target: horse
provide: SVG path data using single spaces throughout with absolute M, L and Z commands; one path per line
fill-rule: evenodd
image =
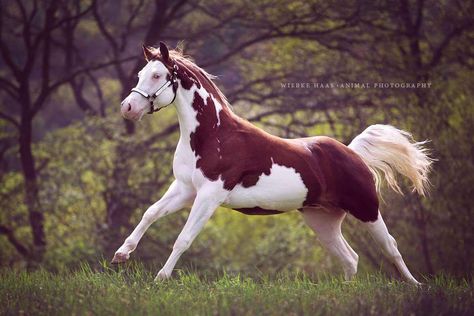
M 218 207 L 222 206 L 249 215 L 264 215 L 279 214 L 295 210 L 300 211 L 305 222 L 316 234 L 324 248 L 341 262 L 345 280 L 351 280 L 357 272 L 358 256 L 342 235 L 341 226 L 347 212 L 359 220 L 408 283 L 419 284 L 407 267 L 397 247 L 396 240 L 390 235 L 379 210 L 380 187 L 383 180 L 395 191 L 401 192 L 395 177 L 397 172 L 407 177 L 420 195 L 425 195 L 429 185 L 428 175 L 432 162 L 424 142 L 415 142 L 409 133 L 388 125 L 371 125 L 346 146 L 333 138 L 321 136 L 293 139 L 285 139 L 269 134 L 234 113 L 224 95 L 214 82 L 214 77 L 201 68 L 179 50 L 171 50 L 161 41 L 158 48 L 143 46 L 146 64 L 138 74 L 138 84 L 121 103 L 121 113 L 124 118 L 137 121 L 146 113 L 154 113 L 173 103 L 178 116 L 180 135 L 173 161 L 174 180 L 162 198 L 148 208 L 134 230 L 115 253 L 111 263 L 122 263 L 129 259 L 147 229 L 158 219 L 187 207 L 192 207 L 188 218 L 173 247 L 171 254 L 157 275 L 155 281 L 168 279 L 181 255 L 186 251 Z

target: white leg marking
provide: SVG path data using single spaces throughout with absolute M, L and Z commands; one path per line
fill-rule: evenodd
M 320 208 L 307 208 L 309 209 L 304 209 L 303 216 L 307 225 L 315 231 L 321 243 L 328 251 L 332 255 L 339 259 L 343 267 L 345 278 L 348 282 L 357 273 L 358 256 L 343 237 L 341 230 L 341 225 L 346 214 L 343 210 L 333 209 L 329 210 Z
M 162 217 L 180 210 L 185 207 L 191 204 L 195 194 L 192 190 L 181 184 L 175 180 L 161 199 L 148 208 L 141 220 L 129 237 L 125 241 L 121 247 L 117 250 L 111 263 L 118 263 L 126 261 L 129 257 L 131 252 L 135 249 L 138 243 L 150 225 L 158 219 Z
M 199 190 L 186 223 L 178 237 L 173 247 L 173 251 L 164 266 L 156 276 L 155 281 L 163 280 L 169 278 L 180 256 L 186 251 L 207 222 L 213 214 L 216 208 L 221 204 L 222 200 L 218 198 L 219 194 L 212 190 L 208 190 L 204 187 Z
M 381 215 L 379 211 L 378 215 L 378 219 L 373 223 L 369 222 L 364 224 L 364 225 L 375 240 L 379 245 L 390 260 L 397 268 L 406 281 L 418 285 L 420 284 L 413 276 L 410 272 L 403 259 L 397 247 L 396 240 L 390 235 Z

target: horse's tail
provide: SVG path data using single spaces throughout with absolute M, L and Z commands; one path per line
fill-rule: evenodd
M 428 174 L 431 168 L 433 159 L 429 157 L 428 151 L 424 146 L 427 141 L 419 142 L 415 142 L 411 134 L 389 125 L 382 125 L 379 124 L 370 126 L 359 135 L 355 137 L 348 147 L 355 151 L 364 161 L 374 176 L 377 191 L 380 192 L 380 187 L 384 177 L 390 188 L 399 193 L 403 194 L 396 180 L 396 171 L 407 177 L 413 183 L 413 190 L 415 190 L 421 195 L 425 195 L 429 186 Z

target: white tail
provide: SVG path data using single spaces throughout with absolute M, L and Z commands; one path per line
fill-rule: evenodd
M 359 135 L 355 137 L 348 147 L 355 151 L 360 156 L 370 169 L 374 176 L 377 191 L 380 192 L 380 187 L 384 177 L 391 189 L 401 194 L 403 194 L 397 183 L 395 170 L 410 179 L 413 185 L 413 189 L 417 191 L 420 195 L 425 195 L 429 186 L 428 174 L 430 170 L 433 159 L 428 156 L 428 150 L 423 146 L 427 141 L 415 142 L 411 134 L 405 131 L 400 130 L 392 126 L 379 124 L 370 126 Z

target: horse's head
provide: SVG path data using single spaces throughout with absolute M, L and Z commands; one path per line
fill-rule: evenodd
M 146 60 L 148 61 L 144 67 L 138 74 L 138 82 L 135 88 L 133 88 L 128 96 L 121 102 L 121 113 L 124 118 L 134 120 L 139 120 L 146 113 L 151 113 L 160 109 L 172 103 L 176 96 L 177 84 L 177 74 L 174 62 L 170 57 L 168 48 L 165 44 L 160 42 L 159 55 L 157 50 L 153 48 L 143 47 Z

